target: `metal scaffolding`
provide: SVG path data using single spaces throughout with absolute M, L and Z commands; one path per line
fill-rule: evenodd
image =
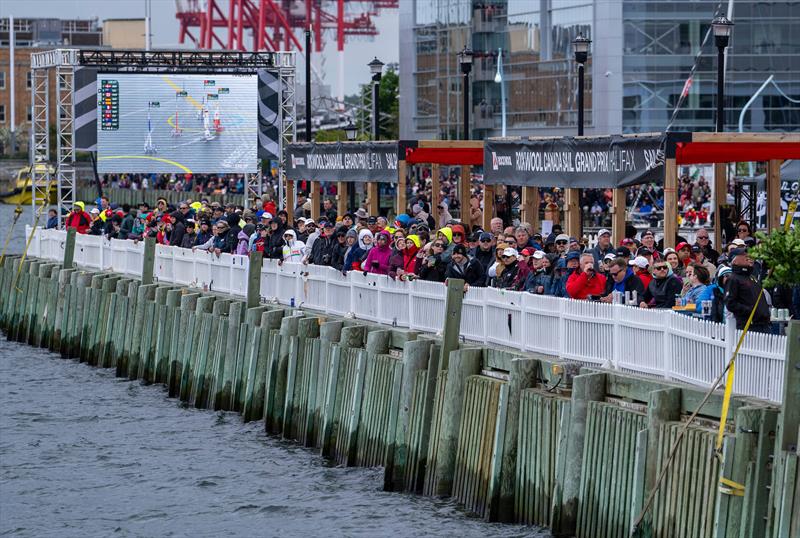
M 74 66 L 58 66 L 56 70 L 57 98 L 58 105 L 57 118 L 57 176 L 58 180 L 57 189 L 58 194 L 57 209 L 59 217 L 59 228 L 63 228 L 64 218 L 75 204 L 75 172 L 74 163 L 75 159 L 74 136 L 74 105 L 73 101 L 74 87 Z

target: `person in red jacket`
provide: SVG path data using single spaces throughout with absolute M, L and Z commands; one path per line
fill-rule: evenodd
M 580 262 L 579 269 L 571 274 L 566 284 L 566 290 L 571 299 L 585 300 L 592 296 L 600 296 L 604 294 L 606 277 L 601 274 L 597 274 L 594 267 L 594 256 L 589 253 L 585 253 L 580 256 Z
M 80 234 L 87 234 L 92 224 L 92 218 L 85 210 L 85 204 L 80 201 L 74 203 L 75 204 L 72 211 L 67 216 L 65 220 L 65 225 L 66 229 L 74 228 Z

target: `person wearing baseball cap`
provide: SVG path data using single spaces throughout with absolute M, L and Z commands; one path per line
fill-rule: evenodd
M 555 238 L 555 242 L 556 250 L 560 257 L 564 257 L 569 247 L 570 237 L 566 234 L 560 233 Z
M 686 242 L 681 242 L 676 245 L 675 251 L 678 255 L 679 259 L 684 267 L 688 266 L 691 261 L 691 246 Z
M 647 260 L 642 257 L 638 257 L 627 264 L 623 258 L 619 258 L 615 259 L 609 268 L 603 295 L 599 301 L 609 303 L 613 302 L 613 292 L 619 292 L 623 294 L 635 294 L 637 304 L 644 296 L 645 287 L 641 279 L 637 276 L 636 269 L 640 267 L 644 264 L 644 272 L 646 273 Z
M 638 256 L 628 262 L 629 265 L 635 275 L 639 278 L 643 285 L 642 293 L 638 298 L 643 298 L 644 289 L 647 289 L 652 279 L 652 276 L 649 271 L 649 268 L 652 261 L 643 256 Z
M 579 258 L 579 266 L 568 278 L 566 284 L 566 290 L 570 298 L 578 300 L 585 300 L 591 297 L 598 297 L 602 296 L 606 285 L 606 277 L 595 270 L 593 254 L 589 253 L 579 254 L 572 250 L 567 256 L 568 267 L 576 254 Z
M 494 287 L 510 290 L 521 291 L 530 272 L 530 270 L 525 262 L 520 262 L 518 257 L 519 255 L 517 250 L 508 246 L 501 252 L 501 262 L 503 266 L 502 273 L 494 280 Z
M 737 329 L 742 331 L 754 308 L 755 309 L 749 331 L 770 333 L 771 329 L 769 306 L 765 296 L 761 291 L 761 286 L 753 277 L 754 262 L 745 249 L 741 248 L 736 248 L 727 253 L 731 263 L 731 273 L 726 284 L 725 305 L 728 311 L 732 313 L 736 320 Z
M 487 232 L 481 232 L 478 236 L 478 245 L 469 251 L 469 255 L 480 262 L 483 268 L 484 274 L 487 274 L 489 268 L 495 261 L 495 254 L 493 246 L 493 236 Z
M 597 240 L 597 244 L 589 251 L 593 256 L 595 260 L 595 267 L 599 272 L 601 265 L 601 261 L 606 255 L 614 252 L 615 250 L 611 242 L 611 234 L 610 230 L 604 228 L 598 231 Z

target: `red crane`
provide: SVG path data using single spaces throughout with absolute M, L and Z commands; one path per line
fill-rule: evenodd
M 347 36 L 377 36 L 377 30 L 372 20 L 382 9 L 398 9 L 400 0 L 176 0 L 176 17 L 180 22 L 179 43 L 184 44 L 187 38 L 201 49 L 248 50 L 252 51 L 265 50 L 278 51 L 303 50 L 302 44 L 296 33 L 311 28 L 314 36 L 315 52 L 322 52 L 325 33 L 334 33 L 339 53 L 343 50 Z

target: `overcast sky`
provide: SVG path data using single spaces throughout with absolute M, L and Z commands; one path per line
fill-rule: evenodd
M 145 0 L 0 0 L 0 18 L 12 15 L 19 17 L 96 18 L 102 20 L 108 18 L 144 18 Z M 368 81 L 369 77 L 367 65 L 377 50 L 383 63 L 397 62 L 399 57 L 398 44 L 398 11 L 385 11 L 374 20 L 379 32 L 374 42 L 352 41 L 345 44 L 344 81 L 345 94 L 355 93 L 359 85 Z M 153 19 L 152 23 L 153 47 L 162 48 L 177 48 L 179 24 L 175 16 L 175 0 L 151 0 Z M 326 35 L 326 49 L 324 61 L 320 63 L 327 82 L 335 95 L 337 89 L 338 63 L 334 35 Z M 302 70 L 302 58 L 298 58 L 298 69 Z M 223 5 L 227 5 L 227 0 L 219 0 Z

